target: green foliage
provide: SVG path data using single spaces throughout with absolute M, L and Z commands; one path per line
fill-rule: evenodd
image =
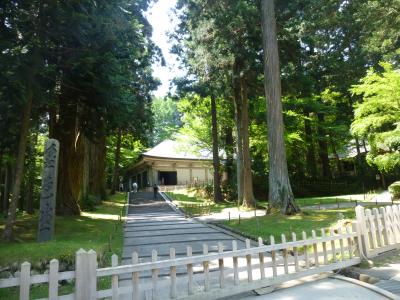
M 202 98 L 195 94 L 194 96 L 181 99 L 178 104 L 178 109 L 182 116 L 181 118 L 182 124 L 180 131 L 183 138 L 195 149 L 206 149 L 211 152 L 212 147 L 211 126 L 210 103 L 210 97 Z M 192 108 L 196 105 L 196 109 Z
M 392 195 L 394 199 L 400 199 L 400 181 L 396 181 L 398 182 L 395 182 L 388 187 L 389 191 Z
M 396 70 L 388 63 L 380 63 L 383 70 L 381 73 L 370 69 L 367 75 L 362 79 L 358 85 L 354 85 L 351 90 L 356 95 L 362 95 L 363 101 L 355 106 L 355 116 L 352 124 L 351 129 L 354 134 L 368 139 L 371 149 L 367 157 L 369 163 L 377 166 L 379 170 L 388 172 L 400 166 L 400 70 Z
M 152 144 L 155 145 L 163 141 L 163 140 L 170 139 L 178 130 L 180 126 L 180 117 L 179 115 L 176 101 L 170 98 L 154 98 L 151 105 L 152 109 L 153 127 Z
M 122 136 L 121 143 L 120 163 L 119 166 L 121 170 L 125 170 L 130 167 L 136 162 L 140 154 L 145 150 L 145 146 L 144 146 L 142 141 L 136 138 L 131 134 L 127 133 Z M 107 139 L 107 151 L 106 155 L 107 167 L 108 170 L 112 170 L 114 166 L 115 156 L 115 150 L 117 139 L 116 135 L 110 135 Z M 112 176 L 112 173 L 107 175 Z M 108 180 L 112 180 L 109 177 Z

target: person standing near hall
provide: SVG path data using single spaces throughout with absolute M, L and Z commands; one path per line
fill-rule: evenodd
M 136 182 L 135 181 L 132 185 L 132 191 L 133 193 L 137 193 L 138 191 L 138 186 Z
M 153 185 L 154 199 L 155 200 L 157 200 L 158 189 L 159 189 L 157 184 L 156 183 Z

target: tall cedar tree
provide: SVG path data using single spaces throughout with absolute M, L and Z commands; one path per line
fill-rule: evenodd
M 268 140 L 269 162 L 269 209 L 272 211 L 279 211 L 284 214 L 293 214 L 301 211 L 295 202 L 290 183 L 287 166 L 285 145 L 284 140 L 284 128 L 282 112 L 281 88 L 279 62 L 274 0 L 262 0 L 262 21 L 263 37 L 265 76 L 265 91 L 267 102 L 268 118 Z

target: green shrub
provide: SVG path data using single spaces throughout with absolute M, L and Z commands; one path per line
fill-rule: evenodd
M 98 205 L 100 201 L 99 200 L 97 197 L 91 194 L 90 194 L 86 196 L 88 197 L 82 199 L 82 201 L 81 206 L 83 210 L 88 211 L 95 211 L 96 207 L 96 205 Z
M 398 182 L 395 182 L 389 186 L 389 191 L 392 195 L 394 199 L 400 199 L 400 181 L 396 181 Z

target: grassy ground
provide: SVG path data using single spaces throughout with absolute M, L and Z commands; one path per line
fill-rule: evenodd
M 299 239 L 304 230 L 308 236 L 311 236 L 311 230 L 316 230 L 317 234 L 320 235 L 320 229 L 323 228 L 334 227 L 339 221 L 343 222 L 355 218 L 355 212 L 354 208 L 348 208 L 346 209 L 322 210 L 307 210 L 298 215 L 288 216 L 284 216 L 279 214 L 275 215 L 270 215 L 255 217 L 248 219 L 237 220 L 225 221 L 223 224 L 247 235 L 254 237 L 262 237 L 265 241 L 269 241 L 270 235 L 274 235 L 276 243 L 281 241 L 281 234 L 285 234 L 288 241 L 291 240 L 291 233 L 294 231 Z
M 368 201 L 376 194 L 354 194 L 352 195 L 328 196 L 326 197 L 314 197 L 296 198 L 296 202 L 301 206 L 310 206 L 314 205 L 314 206 L 326 204 L 333 204 L 351 202 L 355 204 L 356 200 L 357 202 L 364 201 Z
M 217 204 L 209 200 L 196 196 L 194 191 L 182 189 L 183 190 L 179 190 L 171 192 L 167 192 L 168 196 L 172 199 L 175 204 L 182 207 L 193 204 L 195 205 L 200 204 L 211 204 L 211 212 L 217 213 L 222 211 L 224 209 L 237 207 L 237 204 L 233 202 L 225 202 Z M 352 195 L 331 196 L 323 197 L 317 197 L 297 198 L 296 201 L 300 207 L 315 206 L 327 204 L 348 203 L 350 202 L 356 205 L 356 201 L 362 201 L 367 200 L 372 197 L 369 195 L 364 197 L 364 194 L 356 194 Z M 257 208 L 262 209 L 267 207 L 267 201 L 262 201 L 257 201 Z M 239 210 L 247 210 L 240 206 Z
M 119 220 L 120 214 L 127 197 L 121 193 L 113 196 L 108 200 L 97 206 L 95 210 L 90 212 L 82 212 L 81 216 L 56 217 L 55 236 L 55 240 L 45 243 L 40 243 L 36 242 L 38 222 L 38 215 L 19 215 L 16 224 L 16 238 L 17 242 L 7 244 L 0 242 L 0 268 L 12 265 L 19 264 L 24 261 L 29 261 L 34 266 L 55 258 L 61 261 L 69 261 L 74 260 L 75 252 L 81 248 L 88 250 L 91 249 L 95 250 L 99 256 L 99 265 L 109 265 L 111 253 L 115 253 L 121 257 L 123 240 L 122 233 L 122 224 Z M 0 299 L 17 299 L 18 289 L 0 289 Z M 46 297 L 46 286 L 43 285 L 32 288 L 32 292 L 35 297 Z M 64 285 L 59 288 L 66 293 L 71 292 L 71 285 Z M 0 222 L 0 232 L 3 230 L 5 221 L 3 218 Z
M 194 192 L 189 192 L 185 190 L 180 190 L 176 192 L 167 192 L 166 194 L 172 199 L 174 203 L 183 208 L 184 206 L 189 205 L 210 204 L 211 208 L 210 209 L 212 213 L 217 213 L 222 211 L 223 209 L 236 207 L 236 203 L 231 202 L 227 202 L 219 203 L 217 204 L 209 200 L 205 199 L 203 199 L 194 195 Z

